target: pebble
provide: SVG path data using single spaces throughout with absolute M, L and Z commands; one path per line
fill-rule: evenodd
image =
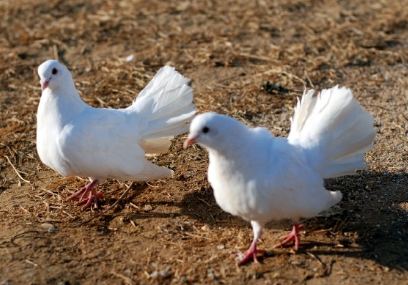
M 147 211 L 145 212 L 153 210 L 153 208 L 150 204 L 146 204 L 143 209 L 145 210 L 143 211 Z
M 201 230 L 205 231 L 209 231 L 210 229 L 211 228 L 207 225 L 205 225 L 201 227 Z
M 49 223 L 45 223 L 41 224 L 42 225 L 40 226 L 46 229 L 47 229 L 48 232 L 52 233 L 56 233 L 58 231 L 56 227 L 53 224 Z
M 168 276 L 170 275 L 168 274 L 170 274 L 168 270 L 163 270 L 161 271 L 155 271 L 149 274 L 150 277 L 153 278 L 164 278 Z
M 212 268 L 211 268 L 207 270 L 207 275 L 210 279 L 215 280 L 219 279 L 218 278 L 213 272 Z
M 299 261 L 292 261 L 291 264 L 296 265 L 300 265 L 303 263 Z
M 217 249 L 220 250 L 225 249 L 225 245 L 221 244 L 219 245 L 217 245 Z

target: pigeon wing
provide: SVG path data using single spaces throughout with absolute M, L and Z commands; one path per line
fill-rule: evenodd
M 298 149 L 289 144 L 285 138 L 275 138 L 273 143 L 269 147 L 269 151 L 264 163 L 261 167 L 265 171 L 259 171 L 259 176 L 257 180 L 261 184 L 259 187 L 260 203 L 259 203 L 261 211 L 271 211 L 269 214 L 265 213 L 265 216 L 272 216 L 276 218 L 291 218 L 296 220 L 301 217 L 311 217 L 339 202 L 341 198 L 341 193 L 329 191 L 325 189 L 320 175 L 313 170 L 308 163 L 302 149 Z
M 248 147 L 244 147 L 246 153 L 239 158 L 240 169 L 240 175 L 229 175 L 233 179 L 224 177 L 220 180 L 229 179 L 228 187 L 224 185 L 217 195 L 223 196 L 220 203 L 231 203 L 231 199 L 235 205 L 235 213 L 247 220 L 253 220 L 265 222 L 271 219 L 291 218 L 296 220 L 301 217 L 311 217 L 337 203 L 341 197 L 340 192 L 331 192 L 326 190 L 323 185 L 321 176 L 309 166 L 302 149 L 296 147 L 288 143 L 287 139 L 274 137 L 265 128 L 257 128 L 250 130 L 251 134 L 245 136 L 248 140 Z M 226 193 L 228 188 L 231 193 Z
M 143 120 L 139 119 L 135 114 L 131 116 L 120 110 L 108 109 L 99 109 L 89 108 L 80 115 L 64 126 L 57 141 L 59 152 L 68 163 L 73 171 L 72 175 L 86 176 L 98 179 L 110 178 L 122 180 L 150 180 L 170 176 L 173 171 L 155 165 L 146 160 L 144 150 L 139 146 L 140 136 L 140 132 L 143 127 Z

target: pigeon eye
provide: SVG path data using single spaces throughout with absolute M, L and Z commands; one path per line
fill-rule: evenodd
M 208 127 L 204 127 L 202 130 L 203 133 L 208 133 L 210 129 Z
M 58 73 L 58 70 L 55 68 L 52 69 L 52 74 L 54 75 Z

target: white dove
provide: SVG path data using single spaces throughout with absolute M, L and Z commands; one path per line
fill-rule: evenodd
M 292 232 L 277 246 L 282 246 L 292 241 L 295 241 L 295 249 L 299 248 L 299 230 L 302 226 L 298 224 L 300 217 L 311 217 L 339 202 L 342 197 L 341 193 L 326 190 L 323 185 L 323 179 L 345 175 L 354 174 L 355 170 L 365 168 L 364 153 L 370 149 L 375 136 L 373 125 L 373 117 L 360 106 L 349 89 L 335 87 L 324 91 L 314 97 L 314 89 L 304 93 L 301 101 L 297 104 L 291 123 L 291 129 L 288 138 L 275 137 L 265 128 L 250 128 L 233 118 L 211 112 L 195 116 L 190 126 L 190 132 L 184 144 L 185 148 L 196 142 L 205 147 L 209 153 L 208 179 L 214 191 L 216 201 L 223 210 L 251 222 L 254 234 L 254 238 L 249 249 L 239 262 L 239 266 L 252 259 L 257 262 L 257 253 L 265 252 L 256 248 L 264 224 L 273 219 L 291 218 L 294 223 Z
M 177 135 L 188 131 L 188 126 L 195 113 L 192 89 L 187 85 L 189 81 L 171 67 L 166 66 L 160 69 L 148 85 L 140 93 L 132 105 L 125 109 L 94 108 L 83 102 L 78 93 L 69 70 L 62 64 L 55 60 L 47 60 L 39 66 L 38 70 L 42 91 L 37 116 L 37 150 L 41 161 L 63 176 L 84 176 L 89 177 L 90 183 L 72 195 L 70 199 L 80 196 L 80 203 L 85 203 L 83 210 L 94 204 L 98 207 L 98 199 L 103 195 L 96 192 L 96 185 L 108 178 L 121 180 L 144 181 L 168 177 L 174 174 L 172 170 L 155 165 L 146 160 L 145 153 L 160 153 L 166 151 L 171 144 L 170 139 Z

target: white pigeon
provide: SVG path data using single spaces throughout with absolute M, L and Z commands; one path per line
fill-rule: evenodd
M 335 86 L 315 96 L 313 90 L 304 93 L 297 105 L 291 123 L 291 129 L 288 138 L 275 137 L 265 128 L 250 128 L 237 120 L 227 116 L 210 112 L 196 116 L 190 126 L 190 132 L 184 144 L 185 148 L 196 142 L 205 147 L 209 153 L 208 179 L 214 191 L 216 201 L 223 210 L 251 222 L 254 234 L 254 238 L 249 249 L 239 262 L 239 266 L 252 259 L 257 262 L 257 253 L 265 252 L 256 248 L 264 224 L 273 219 L 291 218 L 294 223 L 292 232 L 277 246 L 282 246 L 292 241 L 295 241 L 295 249 L 299 249 L 299 230 L 303 226 L 298 224 L 300 218 L 312 217 L 339 202 L 342 197 L 341 192 L 327 191 L 323 185 L 323 179 L 345 175 L 354 174 L 355 170 L 365 168 L 364 157 L 365 152 L 371 149 L 375 134 L 373 126 L 373 117 L 360 106 L 349 89 Z
M 166 66 L 160 69 L 151 81 L 140 93 L 132 105 L 124 109 L 93 108 L 81 100 L 69 70 L 62 64 L 55 60 L 47 60 L 39 66 L 38 70 L 42 91 L 37 116 L 37 150 L 41 161 L 63 176 L 84 176 L 89 177 L 90 183 L 69 198 L 72 199 L 80 196 L 80 203 L 85 203 L 83 210 L 94 204 L 98 207 L 98 199 L 103 195 L 96 192 L 96 185 L 108 178 L 121 180 L 144 181 L 172 176 L 173 171 L 153 164 L 146 159 L 145 153 L 157 154 L 166 151 L 171 144 L 170 139 L 177 135 L 188 131 L 188 126 L 195 113 L 192 89 L 187 85 L 189 80 L 178 73 L 171 67 Z

